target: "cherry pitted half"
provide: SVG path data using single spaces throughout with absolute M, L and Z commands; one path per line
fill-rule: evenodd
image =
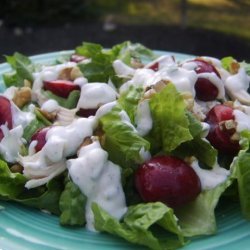
M 1 95 L 0 96 L 0 125 L 7 125 L 8 129 L 12 129 L 13 127 L 12 116 L 11 107 L 11 103 L 9 99 Z M 0 128 L 0 139 L 1 141 L 4 136 L 2 131 Z
M 217 87 L 209 80 L 205 78 L 199 77 L 198 78 L 195 84 L 196 98 L 202 101 L 212 101 L 216 99 L 218 95 L 219 91 Z M 214 66 L 210 63 L 206 61 L 199 58 L 196 59 L 191 62 L 193 62 L 197 65 L 194 70 L 197 74 L 204 73 L 214 73 L 220 78 L 221 78 L 220 75 Z
M 52 81 L 44 81 L 43 84 L 44 84 L 43 86 L 44 90 L 48 90 L 52 92 L 54 94 L 61 97 L 66 98 L 67 98 L 72 91 L 76 90 L 80 90 L 80 86 L 71 81 L 65 80 L 56 80 Z
M 30 142 L 35 141 L 37 141 L 37 143 L 35 147 L 35 151 L 38 152 L 43 148 L 46 143 L 46 136 L 48 132 L 52 127 L 53 126 L 48 126 L 50 127 L 45 127 L 37 130 L 32 136 Z
M 233 139 L 233 136 L 236 132 L 235 118 L 233 112 L 233 108 L 230 107 L 222 104 L 221 104 L 214 106 L 208 113 L 205 120 L 210 126 L 209 134 L 208 134 L 207 138 L 212 145 L 219 151 L 223 153 L 230 154 L 237 154 L 237 153 L 240 149 L 239 140 L 237 140 Z
M 137 170 L 135 174 L 135 184 L 136 188 L 142 199 L 146 202 L 154 202 L 159 201 L 164 203 L 170 207 L 175 208 L 179 207 L 188 203 L 194 200 L 198 195 L 201 191 L 201 183 L 199 178 L 193 168 L 186 163 L 182 160 L 175 157 L 167 156 L 155 156 L 148 161 L 141 165 Z

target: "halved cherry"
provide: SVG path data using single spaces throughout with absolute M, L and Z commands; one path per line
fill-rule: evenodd
M 198 78 L 195 84 L 196 97 L 200 100 L 203 101 L 212 101 L 216 99 L 218 95 L 219 91 L 217 87 L 209 80 L 205 78 L 199 77 Z M 204 73 L 214 73 L 220 78 L 221 78 L 220 75 L 214 66 L 210 63 L 206 61 L 199 58 L 192 60 L 197 66 L 194 69 L 197 74 Z
M 46 137 L 47 133 L 51 127 L 50 125 L 50 127 L 46 127 L 41 129 L 39 129 L 34 133 L 36 134 L 33 134 L 30 141 L 32 142 L 33 141 L 37 141 L 37 143 L 35 147 L 35 151 L 38 152 L 43 148 L 46 143 Z
M 234 139 L 233 140 L 233 136 L 236 132 L 236 126 L 235 119 L 233 113 L 233 108 L 220 104 L 212 108 L 208 113 L 205 120 L 210 126 L 209 134 L 208 134 L 207 138 L 209 141 L 218 151 L 229 154 L 236 154 L 240 149 L 239 141 Z
M 6 124 L 7 122 L 7 127 L 10 129 L 14 128 L 13 127 L 12 120 L 11 103 L 9 99 L 1 95 L 0 98 L 0 125 Z
M 97 108 L 87 109 L 80 108 L 77 112 L 76 114 L 81 117 L 86 117 L 86 118 L 90 116 L 94 116 L 96 114 Z
M 76 90 L 80 90 L 80 86 L 70 81 L 66 80 L 55 80 L 53 81 L 44 81 L 44 89 L 47 90 L 51 91 L 54 94 L 61 97 L 66 98 L 67 98 L 72 91 Z
M 182 160 L 175 157 L 167 156 L 155 156 L 148 161 L 141 165 L 137 170 L 135 174 L 135 184 L 136 188 L 142 199 L 146 202 L 151 202 L 160 201 L 164 203 L 173 208 L 177 208 L 178 207 L 194 200 L 198 195 L 201 191 L 201 185 L 200 180 L 196 173 L 187 163 Z

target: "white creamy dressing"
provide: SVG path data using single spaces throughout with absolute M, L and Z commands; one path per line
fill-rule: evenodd
M 118 95 L 118 93 L 111 87 L 108 84 L 104 83 L 86 83 L 88 84 L 84 84 L 81 88 L 81 92 L 79 100 L 77 106 L 78 109 L 82 108 L 85 109 L 97 108 L 102 105 L 111 102 L 115 101 Z
M 32 155 L 24 156 L 25 157 L 20 156 L 18 160 L 24 168 L 23 174 L 29 178 L 38 174 L 38 176 L 47 177 L 64 170 L 65 166 L 66 157 L 74 155 L 81 144 L 86 137 L 92 136 L 95 123 L 93 118 L 80 118 L 73 121 L 70 125 L 66 126 L 55 126 L 50 129 L 49 130 L 46 135 L 46 143 L 42 149 L 38 152 Z M 31 153 L 35 145 L 34 143 L 30 145 L 30 151 Z
M 234 108 L 233 114 L 235 118 L 236 123 L 237 123 L 236 127 L 236 131 L 240 133 L 241 132 L 244 130 L 250 130 L 250 116 L 243 112 L 239 110 L 235 109 Z
M 34 118 L 35 120 L 35 114 L 32 112 L 27 112 L 21 111 L 11 100 L 11 109 L 12 117 L 13 127 L 15 127 L 21 125 L 24 129 Z
M 10 86 L 12 87 L 8 87 L 3 93 L 3 96 L 7 97 L 10 101 L 11 100 L 13 99 L 15 95 L 18 90 L 18 88 L 14 86 Z
M 81 86 L 82 86 L 87 83 L 88 83 L 88 80 L 84 77 L 80 76 L 82 77 L 79 77 L 74 80 L 74 84 Z
M 4 158 L 7 162 L 11 162 L 12 163 L 16 162 L 17 159 L 22 145 L 23 145 L 22 134 L 23 136 L 23 127 L 20 125 L 17 126 L 10 130 L 8 128 L 6 125 L 1 125 L 0 127 L 2 131 L 4 136 L 1 141 L 0 144 L 0 153 Z
M 247 99 L 250 99 L 250 97 L 247 91 L 249 87 L 250 78 L 247 74 L 244 68 L 240 68 L 237 74 L 232 75 L 227 77 L 225 80 L 225 86 L 228 91 L 235 95 L 236 94 L 241 94 L 245 96 L 246 96 Z
M 160 74 L 162 79 L 171 81 L 179 92 L 187 92 L 191 93 L 194 98 L 195 96 L 195 91 L 194 86 L 197 79 L 197 74 L 192 70 L 188 70 L 184 68 L 177 67 L 176 65 L 172 65 L 174 66 L 166 67 L 159 71 Z
M 130 67 L 120 60 L 115 60 L 113 63 L 113 67 L 115 71 L 116 74 L 120 77 L 124 77 L 124 78 L 128 77 L 132 77 L 134 75 L 135 71 L 136 70 Z
M 135 117 L 136 129 L 139 135 L 143 136 L 147 135 L 150 130 L 151 130 L 153 125 L 153 121 L 151 115 L 149 104 L 149 100 L 147 99 L 146 99 L 138 103 L 138 105 L 136 115 Z
M 120 167 L 108 160 L 108 153 L 102 149 L 98 141 L 94 141 L 92 144 L 82 147 L 79 152 L 78 158 L 69 160 L 67 162 L 67 167 L 69 171 L 69 174 L 74 183 L 78 186 L 82 193 L 86 195 L 87 199 L 86 208 L 86 228 L 92 231 L 95 231 L 94 224 L 94 217 L 91 206 L 94 201 L 112 216 L 119 219 L 126 213 L 127 209 L 125 198 L 121 183 L 121 172 Z
M 169 55 L 163 55 L 159 57 L 158 58 L 151 62 L 146 65 L 145 64 L 145 68 L 149 68 L 155 65 L 156 63 L 158 66 L 158 70 L 160 70 L 165 67 L 169 67 L 167 66 L 175 64 L 175 61 L 173 56 Z
M 212 189 L 226 181 L 226 180 L 230 173 L 230 171 L 225 169 L 221 167 L 217 164 L 214 166 L 212 170 L 208 170 L 200 168 L 198 161 L 194 161 L 191 165 L 191 166 L 198 176 L 200 180 L 202 190 L 208 190 Z
M 49 112 L 55 112 L 59 110 L 60 108 L 60 107 L 57 101 L 52 99 L 50 99 L 46 101 L 42 104 L 41 109 L 41 110 Z
M 145 89 L 155 84 L 161 80 L 161 78 L 159 74 L 155 74 L 158 73 L 150 69 L 143 68 L 143 69 L 136 69 L 132 79 L 124 83 L 119 89 L 120 93 L 126 92 L 129 88 L 130 86 L 141 87 Z

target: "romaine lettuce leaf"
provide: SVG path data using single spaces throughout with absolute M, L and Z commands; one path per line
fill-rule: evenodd
M 116 106 L 107 114 L 100 118 L 100 122 L 105 135 L 105 137 L 103 146 L 105 150 L 109 152 L 109 156 L 112 161 L 121 166 L 126 166 L 128 162 L 139 163 L 143 162 L 142 154 L 145 149 L 145 151 L 149 150 L 150 146 L 149 142 L 140 136 L 137 132 L 128 121 L 122 119 L 121 113 L 124 112 L 120 107 Z
M 241 137 L 240 144 L 242 149 L 239 153 L 237 157 L 235 157 L 233 161 L 231 167 L 232 172 L 233 170 L 233 176 L 237 179 L 240 202 L 242 213 L 245 218 L 250 219 L 250 194 L 249 190 L 250 184 L 250 163 L 249 165 L 250 159 L 250 131 L 241 131 Z
M 24 191 L 24 186 L 27 180 L 22 174 L 18 173 L 12 173 L 9 168 L 7 164 L 7 163 L 2 160 L 0 160 L 0 197 L 4 198 L 5 199 L 13 199 L 15 198 Z
M 173 84 L 168 84 L 162 91 L 152 96 L 149 103 L 153 121 L 153 127 L 149 135 L 154 148 L 162 149 L 166 153 L 170 152 L 177 148 L 180 144 L 193 139 L 189 129 L 189 121 L 185 109 L 185 104 L 181 96 Z
M 137 109 L 138 104 L 142 97 L 144 92 L 143 89 L 143 88 L 138 87 L 130 86 L 129 90 L 121 94 L 118 100 L 119 103 L 122 109 L 124 109 L 127 113 L 133 125 L 135 125 L 135 116 Z
M 124 217 L 122 222 L 120 222 L 116 219 L 109 215 L 108 213 L 95 203 L 92 204 L 92 210 L 94 214 L 95 223 L 95 227 L 97 230 L 107 232 L 114 235 L 119 236 L 124 239 L 132 243 L 144 245 L 152 249 L 175 249 L 180 246 L 184 245 L 184 241 L 182 233 L 180 227 L 178 226 L 176 217 L 174 215 L 172 210 L 162 203 L 158 202 L 153 203 L 144 203 L 129 207 L 127 212 Z M 167 231 L 164 236 L 152 227 L 157 225 L 161 225 Z M 177 239 L 173 238 L 173 236 L 170 232 L 177 235 Z
M 77 226 L 81 226 L 85 224 L 85 209 L 86 197 L 72 181 L 68 181 L 66 185 L 64 190 L 60 196 L 59 205 L 61 211 L 60 220 L 60 224 L 63 225 Z
M 145 62 L 144 63 L 154 60 L 157 57 L 152 50 L 149 49 L 143 45 L 139 43 L 131 43 L 130 41 L 126 41 L 122 43 L 114 46 L 113 46 L 111 51 L 115 56 L 116 58 L 121 60 L 128 65 L 132 65 L 131 64 L 132 59 L 135 59 L 141 62 Z
M 217 228 L 216 227 L 215 209 L 221 196 L 224 192 L 232 183 L 232 178 L 228 176 L 228 179 L 223 183 L 219 185 L 213 189 L 203 191 L 195 200 L 187 205 L 183 206 L 179 209 L 175 210 L 175 213 L 179 221 L 178 221 L 183 233 L 183 235 L 189 237 L 201 235 L 208 235 L 216 233 Z
M 59 200 L 64 187 L 63 183 L 60 177 L 56 178 L 55 178 L 50 181 L 45 185 L 35 189 L 27 190 L 20 195 L 16 198 L 13 200 L 22 204 L 40 209 L 45 210 L 57 215 L 60 215 L 61 212 L 59 208 Z
M 29 80 L 32 84 L 33 80 L 33 76 L 32 74 L 33 70 L 33 66 L 31 60 L 27 57 L 20 53 L 16 52 L 11 56 L 6 56 L 6 59 L 14 71 L 13 72 L 4 74 L 3 77 L 6 87 L 13 86 L 11 85 L 19 86 L 23 86 L 24 82 L 24 80 Z

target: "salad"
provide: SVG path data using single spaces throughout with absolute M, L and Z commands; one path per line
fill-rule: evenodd
M 117 45 L 108 50 L 97 44 L 85 42 L 67 55 L 56 58 L 54 62 L 43 64 L 34 63 L 26 56 L 19 53 L 5 57 L 13 70 L 2 75 L 6 87 L 0 96 L 0 199 L 13 201 L 57 215 L 62 226 L 78 226 L 94 232 L 105 232 L 115 235 L 135 244 L 144 245 L 152 249 L 177 249 L 189 243 L 192 237 L 216 234 L 216 224 L 215 209 L 218 204 L 228 201 L 239 201 L 243 217 L 250 220 L 250 173 L 249 169 L 250 155 L 250 96 L 248 92 L 250 80 L 250 65 L 230 57 L 220 59 L 202 56 L 179 61 L 173 56 L 168 54 L 158 54 L 138 43 L 125 42 Z

